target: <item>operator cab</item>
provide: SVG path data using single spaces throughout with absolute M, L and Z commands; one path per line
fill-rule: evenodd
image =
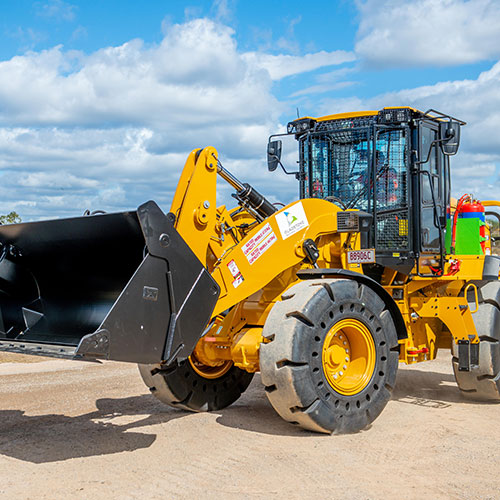
M 446 211 L 450 204 L 450 173 L 449 156 L 457 153 L 459 143 L 460 127 L 466 123 L 432 109 L 424 113 L 409 107 L 396 108 L 332 115 L 316 118 L 304 117 L 289 123 L 287 133 L 295 136 L 299 144 L 299 171 L 296 175 L 300 182 L 300 198 L 312 197 L 327 199 L 345 209 L 356 209 L 369 213 L 374 219 L 363 246 L 376 249 L 377 263 L 408 274 L 414 266 L 417 257 L 423 254 L 436 260 L 436 267 L 442 264 L 444 252 L 444 233 L 446 225 Z M 268 151 L 281 149 L 281 141 L 271 141 Z M 276 168 L 278 163 L 270 164 L 270 170 Z

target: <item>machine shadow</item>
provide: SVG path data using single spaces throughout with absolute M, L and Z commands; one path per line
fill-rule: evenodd
M 157 435 L 150 432 L 139 432 L 135 429 L 144 428 L 191 415 L 190 412 L 171 408 L 158 401 L 150 394 L 118 399 L 104 398 L 96 401 L 97 410 L 83 415 L 73 416 L 54 414 L 31 416 L 20 410 L 0 410 L 2 426 L 0 430 L 0 454 L 28 462 L 39 464 L 78 458 L 110 454 L 147 448 L 155 442 Z M 216 423 L 224 426 L 268 435 L 302 437 L 318 437 L 322 435 L 307 431 L 282 420 L 268 402 L 258 374 L 248 389 L 233 406 L 217 411 Z M 396 385 L 393 392 L 392 400 L 437 409 L 448 407 L 455 403 L 482 404 L 463 398 L 451 374 L 429 371 L 405 369 L 399 371 Z
M 244 430 L 261 434 L 280 436 L 307 437 L 318 436 L 318 434 L 314 433 L 293 425 L 283 420 L 274 410 L 269 403 L 265 402 L 265 404 L 256 406 L 235 405 L 219 411 L 220 415 L 216 420 L 217 423 L 227 427 Z
M 260 378 L 258 373 L 247 391 L 235 405 L 220 411 L 220 415 L 216 421 L 220 424 L 225 426 L 264 434 L 285 436 L 306 437 L 322 436 L 320 434 L 307 431 L 282 420 L 269 403 L 260 384 Z M 456 384 L 453 374 L 404 368 L 399 370 L 396 383 L 391 400 L 436 409 L 443 409 L 458 403 L 465 404 L 482 405 L 497 404 L 499 403 L 483 403 L 466 399 L 462 395 Z M 359 432 L 360 433 L 368 431 L 371 426 Z
M 20 410 L 0 410 L 0 420 L 2 424 L 0 431 L 0 454 L 21 460 L 38 464 L 84 457 L 103 455 L 146 448 L 152 445 L 156 439 L 156 434 L 130 431 L 136 428 L 159 424 L 188 415 L 188 412 L 172 409 L 155 400 L 150 394 L 119 399 L 104 398 L 97 401 L 97 411 L 73 417 L 59 414 L 52 414 L 29 416 Z
M 314 437 L 329 436 L 329 434 L 322 434 L 315 432 L 309 431 L 298 426 L 283 420 L 273 408 L 265 395 L 264 388 L 260 380 L 260 374 L 257 373 L 248 389 L 237 402 L 233 405 L 217 412 L 221 415 L 216 419 L 217 423 L 227 427 L 244 430 L 261 434 L 277 436 L 286 436 L 308 438 Z
M 496 403 L 484 403 L 466 399 L 461 393 L 455 381 L 454 374 L 431 371 L 426 371 L 419 369 L 410 369 L 406 368 L 398 370 L 397 381 L 392 396 L 392 400 L 432 408 L 445 408 L 457 403 L 464 404 L 487 405 Z

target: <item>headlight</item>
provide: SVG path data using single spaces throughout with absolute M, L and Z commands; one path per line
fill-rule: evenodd
M 314 119 L 305 118 L 303 119 L 294 121 L 288 123 L 287 128 L 287 133 L 291 134 L 293 133 L 297 134 L 301 134 L 311 129 L 314 129 L 316 123 Z

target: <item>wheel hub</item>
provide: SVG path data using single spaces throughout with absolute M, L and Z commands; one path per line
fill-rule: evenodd
M 189 358 L 189 362 L 196 373 L 201 376 L 208 379 L 216 379 L 220 377 L 229 371 L 229 369 L 233 366 L 233 362 L 229 360 L 227 361 L 223 361 L 216 365 L 212 366 L 206 365 L 199 360 L 193 352 Z
M 339 366 L 349 361 L 348 353 L 346 351 L 343 346 L 339 345 L 335 337 L 334 341 L 327 350 L 326 355 L 327 363 L 329 368 L 338 372 Z
M 323 345 L 322 356 L 323 369 L 328 382 L 335 391 L 343 395 L 353 395 L 358 393 L 366 387 L 371 379 L 375 366 L 376 352 L 373 338 L 369 330 L 363 322 L 353 318 L 347 318 L 341 320 L 334 325 L 327 334 Z

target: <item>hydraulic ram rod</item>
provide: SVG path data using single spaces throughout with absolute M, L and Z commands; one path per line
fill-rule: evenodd
M 239 192 L 245 189 L 245 186 L 235 177 L 218 162 L 217 171 L 219 175 L 235 189 Z
M 247 183 L 242 183 L 227 170 L 218 161 L 217 171 L 219 175 L 237 191 L 236 197 L 244 206 L 248 206 L 258 214 L 263 220 L 277 211 L 276 207 L 254 188 Z

